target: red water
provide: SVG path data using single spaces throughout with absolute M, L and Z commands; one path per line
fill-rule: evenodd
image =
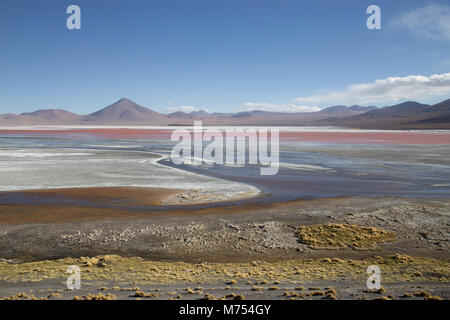
M 302 142 L 333 143 L 368 144 L 450 144 L 450 132 L 438 132 L 416 131 L 412 132 L 402 131 L 395 132 L 389 131 L 353 131 L 330 132 L 324 131 L 306 131 L 302 132 L 280 132 L 280 138 L 281 142 L 295 141 Z M 151 139 L 170 140 L 172 132 L 178 129 L 138 129 L 122 128 L 118 129 L 114 128 L 97 128 L 93 129 L 74 129 L 52 130 L 18 130 L 0 129 L 0 136 L 21 136 L 60 137 L 64 138 L 77 137 L 89 137 L 111 139 Z M 225 131 L 221 134 L 225 135 Z

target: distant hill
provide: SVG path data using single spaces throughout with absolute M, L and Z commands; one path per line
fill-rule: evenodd
M 322 109 L 318 112 L 325 114 L 330 114 L 344 116 L 350 116 L 358 114 L 365 113 L 378 108 L 374 106 L 370 106 L 366 107 L 357 105 L 354 105 L 349 107 L 341 105 L 337 105 L 339 106 L 334 106 Z
M 421 104 L 417 102 L 412 101 L 408 101 L 400 104 L 388 107 L 384 107 L 379 109 L 373 110 L 357 117 L 361 119 L 366 118 L 386 118 L 386 117 L 390 118 L 395 117 L 406 118 L 410 117 L 418 112 L 421 112 L 430 107 L 430 106 L 425 104 Z
M 198 110 L 200 111 L 194 111 L 190 113 L 191 115 L 195 117 L 208 115 L 209 113 L 207 111 L 203 110 Z
M 27 125 L 125 125 L 129 126 L 136 125 L 192 125 L 194 120 L 202 120 L 204 125 L 279 126 L 342 126 L 356 128 L 379 129 L 450 129 L 450 99 L 446 100 L 434 105 L 428 105 L 410 101 L 391 106 L 379 108 L 372 106 L 345 106 L 339 105 L 328 107 L 316 112 L 295 113 L 272 112 L 260 110 L 247 111 L 234 113 L 209 113 L 203 110 L 189 113 L 179 111 L 168 114 L 160 113 L 138 104 L 126 98 L 122 98 L 118 101 L 93 113 L 86 115 L 79 115 L 60 109 L 44 109 L 18 115 L 9 113 L 0 116 L 0 126 Z
M 79 122 L 80 118 L 79 116 L 73 113 L 60 109 L 45 109 L 27 113 L 23 113 L 19 115 L 11 114 L 0 115 L 0 124 L 6 124 L 33 125 L 45 124 L 54 123 L 59 123 L 70 124 Z
M 60 109 L 46 109 L 44 110 L 39 110 L 29 113 L 23 113 L 19 116 L 23 117 L 39 119 L 55 120 L 66 119 L 72 119 L 70 120 L 78 119 L 79 116 L 73 113 Z
M 168 114 L 169 119 L 170 118 L 181 119 L 192 119 L 193 117 L 193 115 L 192 114 L 179 111 L 177 112 L 176 112 Z
M 409 101 L 392 106 L 387 106 L 382 108 L 378 108 L 362 114 L 355 116 L 336 119 L 325 119 L 319 122 L 322 124 L 345 126 L 364 128 L 388 128 L 392 129 L 413 128 L 419 129 L 424 128 L 450 129 L 450 99 L 449 99 L 434 105 L 421 104 L 413 101 Z

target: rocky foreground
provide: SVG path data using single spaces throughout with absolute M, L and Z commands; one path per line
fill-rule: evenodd
M 347 199 L 299 201 L 248 208 L 205 209 L 180 215 L 126 217 L 105 219 L 97 221 L 20 224 L 8 224 L 0 226 L 0 254 L 4 258 L 0 265 L 0 296 L 14 299 L 181 299 L 219 298 L 228 299 L 376 299 L 450 299 L 450 258 L 449 254 L 450 200 L 398 199 Z M 83 289 L 66 291 L 67 268 L 70 264 L 80 266 Z M 367 290 L 366 283 L 368 276 L 366 270 L 369 265 L 376 265 L 381 269 L 383 289 Z

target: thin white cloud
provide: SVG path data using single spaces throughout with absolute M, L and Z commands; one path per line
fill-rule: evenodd
M 335 90 L 311 96 L 300 97 L 294 100 L 304 105 L 324 106 L 334 104 L 363 104 L 396 102 L 402 100 L 423 100 L 433 97 L 441 97 L 448 98 L 450 95 L 450 73 L 436 74 L 430 76 L 416 75 L 412 75 L 401 77 L 391 77 L 384 79 L 380 79 L 370 83 L 364 83 L 351 85 L 342 90 Z
M 181 111 L 182 112 L 188 113 L 195 112 L 203 110 L 203 111 L 210 112 L 206 109 L 201 109 L 194 106 L 170 106 L 169 108 L 169 106 L 165 108 L 166 111 L 170 113 Z
M 280 104 L 260 103 L 248 102 L 243 105 L 246 110 L 258 110 L 276 112 L 288 112 L 292 113 L 297 112 L 313 112 L 318 111 L 321 109 L 320 108 L 312 106 L 307 106 L 292 104 Z
M 405 27 L 416 34 L 437 40 L 446 41 L 450 41 L 450 6 L 436 4 L 433 4 L 420 8 L 412 10 L 397 18 L 391 25 Z

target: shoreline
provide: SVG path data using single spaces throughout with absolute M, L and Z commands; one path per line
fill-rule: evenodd
M 185 190 L 132 187 L 92 187 L 88 188 L 60 188 L 12 191 L 0 191 L 0 225 L 44 223 L 54 223 L 96 221 L 115 219 L 127 219 L 131 218 L 138 219 L 149 217 L 180 216 L 194 216 L 241 213 L 249 213 L 255 210 L 261 210 L 265 208 L 279 208 L 302 204 L 325 203 L 336 200 L 344 199 L 348 197 L 309 199 L 300 199 L 285 201 L 275 201 L 268 203 L 263 201 L 265 194 L 261 192 L 259 196 L 236 200 L 197 203 L 199 202 L 173 204 L 173 197 L 183 197 Z
M 23 183 L 19 183 L 16 175 L 11 175 L 11 182 L 0 187 L 0 194 L 9 192 L 22 193 L 30 192 L 43 193 L 47 190 L 54 190 L 54 192 L 67 193 L 65 190 L 89 189 L 93 190 L 110 189 L 137 190 L 138 194 L 143 192 L 138 190 L 147 190 L 147 196 L 153 197 L 154 192 L 159 193 L 163 190 L 167 190 L 168 196 L 161 199 L 155 203 L 147 203 L 147 205 L 162 205 L 173 206 L 223 203 L 233 201 L 243 201 L 265 195 L 259 187 L 243 182 L 238 182 L 181 169 L 160 163 L 161 160 L 167 159 L 166 155 L 160 153 L 138 150 L 95 150 L 87 148 L 71 148 L 59 153 L 58 156 L 64 156 L 72 161 L 81 156 L 87 157 L 75 162 L 79 163 L 81 167 L 76 167 L 73 172 L 67 174 L 59 162 L 54 159 L 55 167 L 49 167 L 44 163 L 37 163 L 36 167 L 43 166 L 46 171 L 37 171 L 32 182 L 29 177 L 21 176 Z M 126 168 L 119 167 L 112 173 L 101 166 L 91 174 L 92 168 L 87 166 L 93 157 L 106 157 L 106 161 L 110 160 L 108 157 L 111 152 L 117 157 L 111 160 L 119 162 L 130 157 L 131 164 L 136 164 L 137 169 L 131 165 L 132 174 L 127 175 Z M 30 156 L 42 160 L 51 153 L 43 153 L 39 150 L 27 149 Z M 22 159 L 23 154 L 8 153 L 9 149 L 0 149 L 0 153 L 6 150 L 6 157 L 10 157 L 9 162 L 18 158 Z M 46 181 L 47 177 L 53 175 L 56 170 L 61 176 L 56 179 Z M 0 172 L 7 174 L 18 170 L 10 170 L 7 166 L 3 171 L 0 166 Z M 67 186 L 67 178 L 71 174 L 73 178 L 72 183 Z M 79 178 L 83 173 L 88 181 Z M 73 151 L 85 151 L 85 155 Z M 99 178 L 97 180 L 91 179 L 92 175 Z M 126 191 L 130 198 L 135 197 Z M 119 179 L 121 174 L 125 179 Z M 98 166 L 98 162 L 93 164 Z M 149 176 L 145 179 L 145 175 Z
M 212 196 L 204 195 L 205 190 L 192 190 L 131 186 L 110 186 L 106 187 L 80 187 L 33 189 L 0 191 L 0 212 L 7 207 L 12 208 L 35 209 L 46 208 L 50 211 L 58 210 L 80 208 L 89 208 L 93 210 L 102 209 L 116 209 L 126 212 L 167 212 L 169 215 L 171 211 L 177 212 L 184 210 L 201 210 L 225 207 L 233 207 L 241 203 L 264 198 L 266 194 L 258 188 L 259 193 L 255 195 L 251 192 L 243 192 L 239 198 L 233 197 L 221 197 L 214 194 Z

